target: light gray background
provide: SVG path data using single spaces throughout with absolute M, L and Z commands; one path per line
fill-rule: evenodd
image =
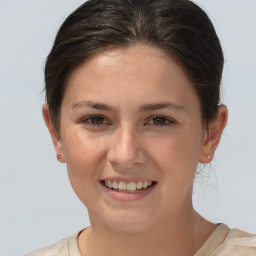
M 57 30 L 66 16 L 84 1 L 76 0 L 22 0 L 0 0 L 0 239 L 1 243 L 0 256 L 7 256 L 23 255 L 31 250 L 47 245 L 76 232 L 89 224 L 86 209 L 75 196 L 69 184 L 65 167 L 57 162 L 51 141 L 41 116 L 41 106 L 44 101 L 41 91 L 44 85 L 43 78 L 43 64 L 53 42 Z M 211 167 L 209 178 L 207 168 L 203 179 L 198 179 L 196 183 L 194 201 L 196 209 L 211 221 L 220 222 L 252 232 L 256 233 L 256 172 L 255 168 L 256 122 L 256 88 L 255 84 L 256 62 L 256 0 L 200 0 L 196 1 L 207 11 L 214 24 L 222 43 L 226 59 L 223 86 L 224 103 L 228 106 L 230 114 L 228 125 Z

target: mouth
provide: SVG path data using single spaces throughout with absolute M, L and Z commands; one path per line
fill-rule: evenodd
M 156 182 L 154 181 L 133 181 L 129 182 L 110 180 L 101 180 L 100 183 L 107 188 L 113 190 L 117 192 L 128 193 L 138 193 L 149 189 L 155 185 L 156 185 Z

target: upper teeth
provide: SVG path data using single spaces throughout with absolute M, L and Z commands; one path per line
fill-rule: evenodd
M 115 181 L 105 180 L 105 185 L 110 188 L 117 189 L 115 190 L 130 191 L 135 191 L 136 189 L 140 189 L 142 188 L 146 189 L 148 187 L 152 185 L 152 181 L 147 181 L 131 182 L 127 183 L 120 181 Z

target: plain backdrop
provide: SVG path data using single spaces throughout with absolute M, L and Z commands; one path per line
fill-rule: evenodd
M 22 0 L 0 0 L 0 239 L 1 243 L 0 256 L 8 256 L 23 255 L 35 249 L 52 243 L 72 234 L 89 225 L 89 221 L 86 209 L 74 194 L 69 183 L 65 166 L 57 162 L 50 138 L 41 116 L 41 106 L 45 100 L 42 91 L 44 86 L 43 69 L 45 59 L 51 48 L 57 30 L 67 15 L 83 2 L 78 0 Z M 202 177 L 197 179 L 195 183 L 194 202 L 195 208 L 204 216 L 214 222 L 223 222 L 232 227 L 236 227 L 256 234 L 256 172 L 255 168 L 256 122 L 256 87 L 255 83 L 256 65 L 256 0 L 198 0 L 198 2 L 209 15 L 213 22 L 221 41 L 226 59 L 223 80 L 223 102 L 229 107 L 229 122 L 210 168 L 206 167 Z

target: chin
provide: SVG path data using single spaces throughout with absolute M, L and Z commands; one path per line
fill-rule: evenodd
M 146 214 L 142 212 L 136 211 L 130 209 L 128 210 L 118 210 L 114 212 L 112 211 L 108 212 L 107 216 L 100 216 L 100 221 L 99 219 L 94 221 L 91 218 L 91 223 L 97 223 L 98 226 L 100 223 L 108 229 L 112 230 L 119 233 L 125 233 L 129 234 L 142 233 L 148 230 L 149 230 L 153 223 L 152 222 L 152 214 Z
M 121 219 L 119 221 L 115 220 L 114 222 L 110 222 L 108 223 L 108 227 L 113 230 L 114 230 L 119 233 L 134 234 L 142 233 L 148 231 L 150 228 L 149 223 L 145 223 L 145 220 L 137 219 L 138 220 L 133 220 L 125 219 L 127 220 Z

